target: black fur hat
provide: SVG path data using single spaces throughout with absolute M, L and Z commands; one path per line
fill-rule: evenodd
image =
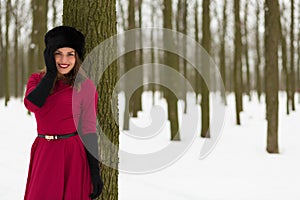
M 73 27 L 65 26 L 58 26 L 48 31 L 45 35 L 44 40 L 46 47 L 52 47 L 56 49 L 64 47 L 69 47 L 74 49 L 78 54 L 80 59 L 83 60 L 84 51 L 85 41 L 84 35 Z

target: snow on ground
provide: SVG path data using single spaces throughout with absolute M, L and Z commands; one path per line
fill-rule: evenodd
M 266 132 L 267 124 L 265 118 L 265 111 L 264 98 L 260 104 L 254 96 L 253 101 L 249 102 L 247 97 L 244 98 L 244 111 L 241 115 L 242 126 L 235 126 L 234 95 L 229 95 L 226 110 L 226 117 L 221 138 L 210 155 L 203 160 L 199 159 L 200 148 L 203 143 L 203 139 L 197 137 L 193 144 L 181 158 L 171 165 L 157 172 L 139 175 L 120 172 L 119 177 L 119 200 L 126 200 L 151 200 L 155 199 L 170 200 L 280 200 L 284 199 L 293 200 L 300 200 L 300 161 L 299 157 L 300 153 L 300 124 L 300 117 L 299 104 L 297 104 L 297 111 L 285 116 L 285 95 L 280 93 L 279 130 L 279 141 L 280 155 L 269 154 L 265 151 L 266 145 Z M 36 128 L 34 116 L 29 116 L 20 99 L 13 99 L 9 102 L 8 107 L 4 107 L 4 101 L 0 99 L 0 118 L 1 122 L 0 131 L 0 200 L 12 200 L 23 199 L 27 175 L 31 145 L 36 135 Z M 148 140 L 134 140 L 122 132 L 120 139 L 120 147 L 123 151 L 148 153 L 153 145 L 153 150 L 158 150 L 169 144 L 168 137 L 168 122 L 159 134 Z M 142 121 L 144 125 L 150 124 L 147 115 L 151 107 L 147 107 L 144 112 L 139 113 L 139 119 L 132 120 L 131 124 Z M 189 116 L 183 115 L 181 119 L 182 123 L 189 123 Z M 151 99 L 149 94 L 144 94 L 145 105 L 151 105 L 147 99 Z M 120 98 L 120 111 L 122 111 L 122 98 Z M 189 111 L 196 110 L 195 106 L 191 106 Z M 164 106 L 163 100 L 158 103 Z M 186 134 L 184 128 L 182 135 Z M 122 121 L 122 115 L 119 120 Z

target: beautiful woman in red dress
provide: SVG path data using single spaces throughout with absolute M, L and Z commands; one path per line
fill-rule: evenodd
M 35 114 L 38 135 L 32 146 L 29 169 L 24 200 L 89 200 L 98 197 L 101 193 L 103 186 L 100 176 L 98 158 L 98 150 L 96 128 L 96 109 L 98 97 L 94 84 L 80 72 L 80 68 L 83 57 L 85 40 L 83 34 L 74 28 L 66 26 L 59 26 L 47 32 L 44 39 L 46 47 L 44 51 L 44 58 L 47 69 L 42 72 L 32 74 L 28 80 L 24 102 L 27 109 Z

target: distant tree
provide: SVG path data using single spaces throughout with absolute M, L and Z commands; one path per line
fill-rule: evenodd
M 14 6 L 12 10 L 12 15 L 14 19 L 15 24 L 14 25 L 14 52 L 15 56 L 14 63 L 14 96 L 17 97 L 19 96 L 19 83 L 20 85 L 19 76 L 20 67 L 19 64 L 19 41 L 18 39 L 20 30 L 19 13 L 19 0 L 15 0 L 15 2 Z
M 130 105 L 131 109 L 132 117 L 137 117 L 138 115 L 138 111 L 141 111 L 142 109 L 142 99 L 143 87 L 139 87 L 132 95 L 130 99 Z M 142 28 L 142 4 L 143 0 L 138 0 L 138 3 L 136 4 L 138 12 L 138 28 Z M 135 55 L 136 55 L 136 66 L 138 66 L 143 64 L 143 57 L 144 53 L 142 48 L 138 50 L 137 51 Z M 137 38 L 139 38 L 136 42 L 142 47 L 143 42 L 142 29 L 140 29 Z M 140 82 L 142 82 L 143 78 L 143 73 L 142 73 L 137 77 L 134 78 L 139 79 Z M 135 10 L 136 9 L 132 10 L 135 11 Z M 135 66 L 131 66 L 134 67 L 136 67 Z
M 221 93 L 224 103 L 227 104 L 226 97 L 226 91 L 227 87 L 226 80 L 226 38 L 227 20 L 227 0 L 224 0 L 223 10 L 222 15 L 223 20 L 222 27 L 221 40 L 220 38 L 221 43 L 220 54 L 220 69 L 221 75 L 223 82 L 225 90 L 221 90 L 222 94 Z
M 171 134 L 171 140 L 180 140 L 179 126 L 178 115 L 178 108 L 177 106 L 178 100 L 175 94 L 167 88 L 164 88 L 164 95 L 166 99 L 168 108 L 168 118 L 170 122 Z M 172 29 L 172 18 L 173 14 L 172 9 L 172 0 L 164 0 L 163 3 L 163 28 L 168 29 Z M 173 68 L 174 70 L 179 71 L 179 70 L 176 66 L 176 62 L 177 57 L 173 54 L 169 52 L 165 51 L 164 54 L 164 63 L 168 66 Z M 164 32 L 163 39 L 164 45 L 168 45 L 174 46 L 174 38 L 169 37 Z M 169 79 L 169 83 L 176 84 L 176 80 L 173 80 L 173 77 L 169 77 L 165 74 L 163 74 L 165 79 Z
M 56 0 L 52 0 L 52 11 L 53 9 L 52 23 L 53 27 L 57 25 L 57 11 Z
M 297 45 L 298 43 L 297 47 L 298 49 L 297 56 L 298 54 L 297 67 L 297 86 L 296 90 L 298 91 L 298 103 L 300 103 L 300 31 L 298 31 L 298 36 Z M 300 20 L 300 2 L 298 5 L 298 23 Z
M 210 116 L 209 92 L 208 87 L 204 81 L 203 77 L 201 80 L 201 119 L 202 117 L 201 124 L 201 137 L 204 137 L 209 138 L 210 136 L 209 126 Z M 210 13 L 209 8 L 210 4 L 210 0 L 203 0 L 202 9 L 203 13 L 202 14 L 202 37 L 201 44 L 208 54 L 210 54 L 211 45 L 211 41 L 210 20 Z M 205 76 L 206 80 L 210 81 L 210 77 L 206 77 Z M 206 70 L 208 70 L 207 74 L 210 74 L 209 69 L 210 68 L 206 68 Z
M 0 98 L 4 96 L 4 84 L 5 86 L 4 77 L 4 51 L 5 53 L 4 49 L 3 38 L 2 30 L 2 26 L 0 26 L 0 51 L 1 49 L 0 54 Z M 2 2 L 1 0 L 0 2 L 0 10 L 2 10 L 3 9 Z M 2 23 L 2 13 L 0 13 L 0 20 Z
M 260 33 L 259 29 L 260 25 L 260 0 L 256 0 L 256 18 L 255 33 L 256 51 L 255 68 L 255 75 L 256 79 L 255 88 L 257 92 L 258 98 L 259 102 L 260 100 L 262 91 L 261 80 L 261 72 L 260 74 L 261 66 L 261 56 L 260 37 Z
M 265 3 L 265 48 L 266 64 L 265 62 L 266 77 L 265 75 L 266 81 L 266 116 L 268 124 L 267 131 L 267 152 L 272 153 L 279 153 L 278 142 L 278 84 L 279 80 L 278 75 L 278 46 L 280 38 L 280 17 L 278 0 L 266 0 Z
M 8 102 L 10 99 L 10 77 L 10 71 L 9 54 L 10 46 L 9 35 L 9 31 L 11 16 L 12 9 L 11 4 L 11 0 L 7 0 L 9 1 L 6 1 L 6 10 L 5 25 L 6 29 L 5 30 L 5 54 L 4 59 L 5 57 L 4 74 L 5 93 L 5 106 L 7 106 Z
M 241 52 L 242 48 L 241 35 L 241 31 L 240 10 L 240 1 L 238 0 L 234 0 L 234 18 L 235 20 L 234 24 L 235 28 L 234 41 L 234 86 L 235 90 L 236 108 L 236 122 L 239 126 L 241 124 L 240 119 L 240 113 L 242 110 L 242 93 L 243 89 L 242 82 L 243 84 L 242 77 L 242 67 Z
M 151 19 L 151 26 L 154 27 L 155 27 L 155 20 L 154 16 L 156 15 L 156 8 L 153 0 L 151 3 L 151 12 L 152 10 Z M 156 87 L 158 87 L 158 85 L 154 84 L 150 84 L 151 89 L 152 93 L 152 104 L 154 107 L 155 103 L 155 95 Z M 153 48 L 151 51 L 151 63 L 155 63 L 156 62 L 156 58 L 155 51 Z M 156 71 L 154 67 L 153 67 L 151 71 L 151 80 L 155 81 L 155 77 L 156 77 L 155 73 Z M 154 46 L 154 31 L 152 28 L 150 38 L 152 46 Z
M 179 0 L 177 3 L 177 7 L 176 26 L 176 30 L 181 33 L 185 35 L 187 34 L 187 0 Z M 177 58 L 179 59 L 175 59 L 179 62 L 175 64 L 178 65 L 179 70 L 182 71 L 183 75 L 186 79 L 188 78 L 187 71 L 187 63 L 185 59 L 182 58 Z M 182 91 L 180 95 L 184 102 L 184 113 L 188 112 L 187 111 L 187 101 L 186 97 L 187 93 L 187 82 L 185 81 L 181 83 L 181 91 Z M 183 53 L 183 57 L 185 58 L 186 56 L 187 47 L 186 44 L 186 38 L 181 39 L 183 40 L 178 40 L 179 43 L 182 43 L 177 45 L 181 48 Z
M 101 42 L 117 33 L 116 20 L 116 0 L 94 0 L 88 1 L 66 0 L 64 2 L 63 15 L 63 24 L 72 26 L 83 32 L 86 38 L 86 53 L 88 53 Z M 119 145 L 119 127 L 114 116 L 118 116 L 118 111 L 117 102 L 113 101 L 118 97 L 112 95 L 117 81 L 118 75 L 116 62 L 114 62 L 104 72 L 99 83 L 98 83 L 97 88 L 99 95 L 99 102 L 97 112 L 98 123 L 101 125 L 102 131 L 112 144 L 114 144 L 117 148 Z M 118 165 L 119 161 L 118 156 L 118 151 L 110 147 L 105 141 L 100 134 L 100 153 L 101 161 L 105 161 L 108 165 L 101 165 L 101 174 L 104 184 L 104 188 L 102 193 L 98 200 L 118 200 Z M 106 54 L 101 59 L 102 61 L 111 59 L 108 57 L 116 54 L 116 49 L 107 49 Z M 90 19 L 93 19 L 93 23 L 90 23 Z M 104 66 L 99 65 L 99 68 Z
M 295 80 L 295 75 L 294 54 L 294 17 L 294 0 L 291 0 L 291 13 L 290 34 L 290 71 L 290 99 L 292 110 L 295 111 L 295 85 L 296 87 Z
M 198 1 L 195 2 L 194 13 L 194 18 L 195 24 L 194 22 L 195 35 L 195 39 L 197 43 L 200 43 L 199 34 L 199 27 L 198 10 Z M 198 98 L 200 94 L 201 88 L 200 82 L 201 78 L 201 77 L 197 70 L 195 68 L 194 73 L 194 87 L 196 99 L 195 98 L 196 103 L 198 102 Z M 196 47 L 195 58 L 195 63 L 199 63 L 199 56 L 200 52 L 196 51 L 198 50 Z
M 284 17 L 282 17 L 283 22 L 279 23 L 280 27 L 279 26 L 280 32 L 281 49 L 282 63 L 282 72 L 283 72 L 282 76 L 284 77 L 285 81 L 286 99 L 286 112 L 288 116 L 290 114 L 289 101 L 290 97 L 289 92 L 290 94 L 289 83 L 289 73 L 287 63 L 287 43 L 285 35 L 287 34 L 287 31 L 285 26 L 286 22 L 286 20 L 284 20 Z M 285 7 L 283 3 L 281 9 L 281 14 L 280 16 L 284 16 L 283 14 L 285 10 Z
M 244 38 L 244 43 L 243 47 L 244 57 L 246 68 L 246 84 L 245 91 L 249 98 L 249 100 L 251 100 L 251 96 L 250 92 L 251 90 L 250 75 L 250 71 L 249 54 L 249 50 L 248 33 L 248 22 L 249 8 L 248 10 L 249 5 L 249 1 L 245 1 L 244 14 L 243 28 Z
M 47 30 L 47 19 L 48 1 L 32 0 L 31 0 L 32 22 L 31 36 L 30 37 L 31 41 L 29 53 L 29 61 L 28 66 L 29 64 L 28 76 L 32 73 L 38 69 L 39 69 L 43 68 L 44 64 L 43 52 L 44 48 L 44 39 L 43 37 Z
M 125 83 L 124 89 L 125 99 L 125 104 L 124 119 L 123 130 L 129 130 L 129 124 L 130 114 L 132 117 L 134 104 L 134 99 L 132 100 L 127 91 L 131 88 L 132 88 L 132 84 L 136 84 L 134 82 L 130 80 L 126 80 Z M 124 71 L 125 73 L 129 71 L 131 69 L 136 66 L 136 51 L 132 51 L 127 53 L 124 55 Z M 136 28 L 135 21 L 135 1 L 133 0 L 129 0 L 128 7 L 128 26 L 125 30 L 130 30 Z M 135 49 L 135 45 L 136 41 L 131 38 L 133 37 L 127 37 L 125 43 L 125 49 Z

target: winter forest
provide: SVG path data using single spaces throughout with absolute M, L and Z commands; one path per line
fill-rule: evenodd
M 43 51 L 45 47 L 44 36 L 48 29 L 61 25 L 74 26 L 86 36 L 86 61 L 82 64 L 89 63 L 88 54 L 99 48 L 99 64 L 87 72 L 95 81 L 99 95 L 98 122 L 102 132 L 99 142 L 100 146 L 101 176 L 104 181 L 104 190 L 99 199 L 107 200 L 128 199 L 221 199 L 254 199 L 258 200 L 273 199 L 300 199 L 300 194 L 296 189 L 300 183 L 298 158 L 300 151 L 297 143 L 299 137 L 300 71 L 300 1 L 296 0 L 136 0 L 50 0 L 46 1 L 34 0 L 0 0 L 0 101 L 1 139 L 0 152 L 5 161 L 0 162 L 0 180 L 8 180 L 8 174 L 18 171 L 19 179 L 0 183 L 0 199 L 20 199 L 25 186 L 31 139 L 35 137 L 34 116 L 21 106 L 28 76 L 44 68 Z M 15 151 L 9 156 L 3 154 L 11 148 L 6 144 L 5 139 L 11 139 L 7 132 L 15 116 L 23 116 L 20 120 L 32 136 L 17 142 L 22 147 L 27 148 L 21 166 L 14 170 L 4 162 L 19 163 L 12 158 L 24 149 Z M 113 48 L 108 45 L 103 52 L 101 45 L 117 35 Z M 19 190 L 11 189 L 11 185 L 16 183 Z M 10 197 L 2 188 L 16 195 Z M 224 171 L 216 169 L 224 164 Z M 113 59 L 109 66 L 103 65 Z M 156 154 L 160 155 L 159 159 L 154 158 Z M 281 171 L 287 173 L 280 176 Z M 295 176 L 292 180 L 286 178 Z

